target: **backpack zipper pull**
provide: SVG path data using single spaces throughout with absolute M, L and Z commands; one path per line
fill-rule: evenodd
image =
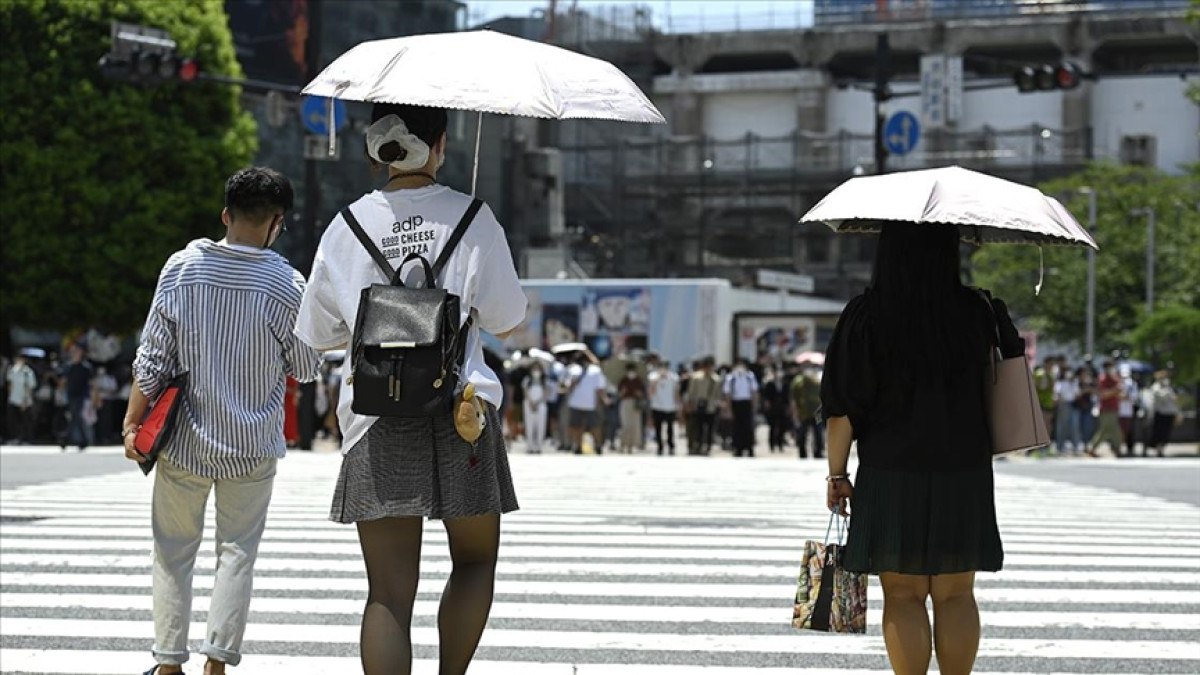
M 400 400 L 400 390 L 401 386 L 398 377 L 398 360 L 393 357 L 392 362 L 391 374 L 389 376 L 389 393 L 393 400 L 398 401 Z

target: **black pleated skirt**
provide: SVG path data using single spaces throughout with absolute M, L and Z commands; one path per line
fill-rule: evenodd
M 920 575 L 950 574 L 971 571 L 999 571 L 1003 562 L 1003 552 L 996 519 L 992 465 L 949 471 L 910 471 L 859 466 L 851 507 L 850 527 L 843 562 L 847 570 L 876 574 L 887 572 Z

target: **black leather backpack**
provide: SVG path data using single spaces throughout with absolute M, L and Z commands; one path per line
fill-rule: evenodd
M 395 271 L 365 232 L 348 207 L 341 211 L 342 217 L 391 283 L 371 285 L 361 291 L 352 341 L 350 385 L 353 392 L 352 411 L 363 415 L 401 417 L 428 417 L 451 413 L 458 386 L 471 319 L 460 325 L 460 297 L 436 286 L 436 280 L 482 205 L 482 200 L 474 199 L 433 264 L 417 253 L 409 254 Z M 400 278 L 404 265 L 418 260 L 425 272 L 425 283 L 421 288 L 405 286 Z

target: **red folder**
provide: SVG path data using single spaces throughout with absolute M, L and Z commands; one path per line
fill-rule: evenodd
M 187 381 L 187 372 L 172 379 L 147 411 L 142 421 L 141 426 L 135 437 L 134 444 L 136 451 L 148 459 L 138 465 L 147 476 L 153 469 L 159 454 L 169 441 L 177 423 L 180 409 L 184 400 Z

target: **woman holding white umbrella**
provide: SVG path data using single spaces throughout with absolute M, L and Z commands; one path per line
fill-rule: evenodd
M 879 575 L 884 595 L 883 633 L 893 670 L 902 675 L 926 672 L 935 645 L 941 673 L 971 673 L 980 636 L 980 620 L 973 592 L 975 572 L 1000 570 L 1003 552 L 995 514 L 991 440 L 984 396 L 991 336 L 997 324 L 1006 344 L 1020 343 L 1004 305 L 995 299 L 990 306 L 978 293 L 960 284 L 959 233 L 955 226 L 888 223 L 880 234 L 872 286 L 848 303 L 828 347 L 820 394 L 826 418 L 830 474 L 827 480 L 827 505 L 845 513 L 848 500 L 853 511 L 843 562 L 847 570 Z M 859 467 L 853 486 L 847 469 L 852 438 L 858 440 Z M 927 597 L 933 600 L 934 619 L 932 632 L 926 610 Z
M 441 519 L 447 532 L 453 568 L 444 591 L 439 615 L 440 673 L 464 673 L 474 654 L 491 610 L 502 514 L 518 509 L 497 409 L 503 401 L 501 378 L 484 361 L 480 328 L 503 338 L 525 319 L 526 303 L 503 231 L 486 205 L 477 214 L 447 262 L 437 285 L 460 297 L 464 323 L 471 316 L 462 375 L 485 405 L 486 425 L 474 448 L 459 436 L 451 414 L 426 418 L 370 417 L 352 412 L 354 389 L 343 382 L 338 407 L 345 452 L 329 518 L 337 522 L 356 523 L 367 571 L 369 592 L 361 630 L 361 661 L 367 675 L 409 673 L 412 656 L 410 625 L 418 584 L 423 518 Z M 400 260 L 414 251 L 430 260 L 437 256 L 473 199 L 436 182 L 446 146 L 447 112 L 439 108 L 376 103 L 366 135 L 367 153 L 376 167 L 386 168 L 388 177 L 382 189 L 369 192 L 349 207 L 364 232 L 389 259 Z M 316 349 L 340 349 L 353 335 L 360 290 L 383 279 L 380 271 L 341 214 L 331 222 L 320 242 L 297 322 L 296 333 Z
M 442 518 L 448 530 L 453 568 L 439 612 L 441 674 L 465 673 L 490 612 L 499 535 L 499 514 L 516 508 L 497 411 L 504 392 L 499 378 L 484 362 L 479 328 L 503 338 L 523 321 L 526 305 L 503 232 L 489 209 L 484 206 L 451 257 L 438 286 L 460 296 L 464 311 L 476 317 L 468 341 L 464 375 L 486 405 L 486 424 L 475 453 L 457 452 L 454 426 L 446 419 L 424 431 L 352 414 L 349 389 L 343 384 L 341 420 L 347 451 L 332 514 L 333 519 L 358 524 L 371 589 L 362 625 L 362 662 L 367 675 L 411 672 L 410 624 L 419 573 L 422 516 Z M 325 96 L 336 98 L 375 103 L 366 149 L 375 163 L 389 167 L 385 189 L 370 193 L 351 206 L 375 241 L 401 259 L 412 253 L 435 255 L 472 199 L 435 182 L 445 150 L 446 108 L 493 113 L 558 119 L 583 118 L 663 123 L 664 118 L 640 90 L 612 64 L 549 45 L 487 31 L 409 36 L 361 43 L 339 57 L 305 87 L 303 94 Z M 372 263 L 338 217 L 327 229 L 316 257 L 297 332 L 315 346 L 334 348 L 350 339 L 359 291 L 380 278 Z M 476 130 L 475 155 L 478 168 L 481 123 Z M 335 125 L 329 125 L 331 155 Z
M 839 186 L 806 214 L 800 222 L 822 222 L 837 231 L 880 232 L 871 287 L 847 304 L 827 350 L 821 390 L 830 472 L 826 482 L 826 506 L 842 513 L 853 510 L 843 561 L 845 570 L 878 574 L 884 591 L 883 633 L 892 668 L 899 674 L 926 673 L 935 648 L 941 673 L 971 673 L 980 637 L 980 619 L 973 592 L 975 572 L 1000 570 L 1003 554 L 995 515 L 992 452 L 1045 446 L 1046 430 L 1037 428 L 1036 393 L 1027 369 L 1019 400 L 985 399 L 985 388 L 996 388 L 1009 363 L 1024 365 L 1024 348 L 1004 304 L 961 284 L 960 240 L 1097 247 L 1095 241 L 1059 203 L 1036 189 L 956 167 L 854 178 Z M 858 439 L 858 479 L 852 484 L 847 470 L 852 441 Z M 932 630 L 926 610 L 927 597 L 933 600 L 934 622 Z M 991 360 L 997 348 L 1005 359 L 997 365 Z M 1024 405 L 1030 417 L 1015 417 Z

